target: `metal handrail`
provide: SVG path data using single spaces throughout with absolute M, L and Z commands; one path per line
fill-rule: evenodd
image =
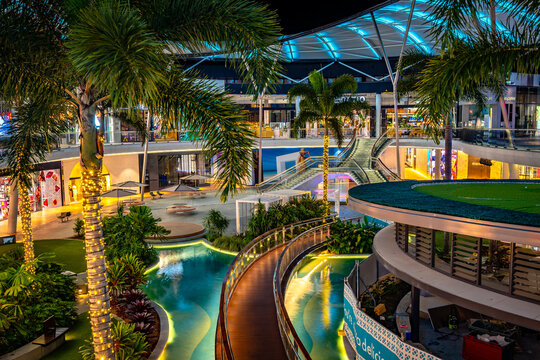
M 376 168 L 377 166 L 381 167 L 383 172 L 387 173 L 392 180 L 397 181 L 402 180 L 399 175 L 398 175 L 395 173 L 384 164 L 380 159 L 376 159 Z
M 370 156 L 371 160 L 370 164 L 371 163 L 372 164 L 375 157 L 377 157 L 374 155 L 378 152 L 380 144 L 379 144 L 384 138 L 384 140 L 388 139 L 387 136 L 386 136 L 389 130 L 386 130 L 385 132 L 378 137 L 372 147 Z
M 303 232 L 290 241 L 279 257 L 274 273 L 273 284 L 274 299 L 276 304 L 277 317 L 282 341 L 289 359 L 303 359 L 310 360 L 311 358 L 307 350 L 300 339 L 291 321 L 285 306 L 284 296 L 283 292 L 287 287 L 289 281 L 292 268 L 296 264 L 306 255 L 323 246 L 328 242 L 330 234 L 330 226 L 336 221 L 334 220 Z M 342 221 L 357 221 L 364 217 L 354 217 Z
M 270 187 L 272 187 L 296 174 L 300 171 L 306 169 L 313 167 L 313 165 L 317 165 L 323 161 L 323 156 L 316 156 L 308 158 L 306 161 L 296 163 L 294 166 L 259 183 L 256 186 L 257 191 L 260 192 L 264 190 L 270 190 Z M 342 152 L 336 156 L 329 156 L 329 162 L 337 162 L 337 166 L 340 166 L 349 156 L 353 148 L 356 141 L 356 132 L 355 130 L 353 136 Z
M 290 275 L 289 271 L 291 267 L 301 255 L 306 253 L 310 249 L 321 246 L 328 240 L 331 223 L 327 223 L 304 232 L 290 241 L 278 260 L 274 273 L 273 286 L 274 298 L 276 306 L 278 324 L 283 344 L 289 359 L 302 359 L 311 360 L 309 353 L 300 339 L 291 321 L 285 306 L 283 290 L 284 288 L 284 283 L 288 282 Z M 317 231 L 319 235 L 317 240 Z
M 327 223 L 335 220 L 335 215 L 307 220 L 283 226 L 269 231 L 255 238 L 239 252 L 229 267 L 222 283 L 220 299 L 220 304 L 215 342 L 216 359 L 225 360 L 230 360 L 234 359 L 227 329 L 227 319 L 226 315 L 229 301 L 239 281 L 252 264 L 264 254 L 284 244 L 300 230 L 323 223 Z
M 352 159 L 352 161 L 360 170 L 364 176 L 366 180 L 365 183 L 367 184 L 371 183 L 370 182 L 369 178 L 364 168 L 354 159 Z

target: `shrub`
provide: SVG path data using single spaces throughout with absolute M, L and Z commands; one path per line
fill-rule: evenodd
M 219 211 L 214 209 L 210 209 L 207 215 L 203 220 L 203 224 L 207 230 L 207 238 L 211 241 L 218 237 L 222 236 L 225 231 L 229 225 L 230 221 Z
M 83 220 L 79 218 L 75 221 L 74 225 L 73 230 L 76 238 L 80 238 L 81 239 L 85 237 L 85 225 Z
M 220 236 L 214 240 L 212 244 L 217 247 L 225 250 L 239 252 L 248 242 L 246 239 L 240 236 Z
M 369 223 L 367 217 L 364 217 L 364 221 L 359 223 L 337 221 L 330 226 L 330 239 L 327 246 L 328 250 L 331 252 L 339 254 L 363 254 L 372 252 L 373 239 L 375 235 L 381 228 L 380 226 L 374 223 Z
M 153 217 L 152 213 L 149 207 L 145 206 L 132 206 L 129 213 L 125 217 L 121 211 L 115 216 L 103 219 L 103 232 L 105 240 L 105 250 L 108 261 L 113 262 L 125 255 L 129 254 L 133 254 L 147 266 L 153 263 L 157 260 L 157 253 L 153 247 L 146 243 L 145 238 L 152 236 L 160 239 L 171 232 L 158 224 L 162 219 Z
M 265 209 L 263 204 L 259 203 L 256 210 L 248 223 L 245 237 L 250 240 L 272 229 L 297 222 L 314 218 L 318 218 L 324 216 L 325 212 L 325 207 L 322 200 L 315 200 L 308 196 L 305 196 L 300 199 L 293 199 L 285 204 L 278 204 L 270 206 L 268 210 Z
M 143 262 L 138 259 L 134 254 L 127 254 L 118 259 L 113 262 L 107 262 L 107 270 L 108 282 L 112 297 L 113 303 L 117 303 L 117 299 L 120 294 L 125 291 L 130 291 L 136 289 L 147 281 L 147 277 L 145 273 L 146 269 Z
M 144 334 L 135 330 L 135 325 L 122 322 L 113 322 L 112 331 L 112 335 L 114 343 L 115 359 L 118 360 L 141 360 L 145 359 L 148 351 L 148 345 Z M 89 340 L 85 345 L 81 346 L 79 350 L 83 360 L 95 360 L 92 343 Z
M 43 331 L 41 324 L 47 318 L 54 315 L 58 326 L 68 327 L 73 323 L 76 317 L 75 304 L 75 285 L 72 278 L 61 274 L 61 266 L 42 262 L 45 257 L 41 255 L 32 263 L 36 268 L 35 274 L 29 272 L 29 266 L 20 259 L 17 250 L 11 253 L 2 256 L 2 270 L 0 270 L 0 325 L 0 354 L 8 352 L 21 346 L 38 337 Z

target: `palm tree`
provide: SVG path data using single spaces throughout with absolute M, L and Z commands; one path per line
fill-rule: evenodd
M 325 128 L 323 154 L 323 200 L 325 204 L 327 213 L 329 213 L 328 194 L 329 145 L 329 136 L 331 132 L 336 139 L 340 148 L 343 141 L 342 122 L 339 117 L 346 116 L 351 116 L 353 110 L 360 110 L 366 108 L 367 103 L 360 101 L 355 98 L 344 96 L 348 93 L 354 93 L 357 88 L 357 83 L 354 77 L 349 74 L 345 74 L 335 79 L 335 81 L 328 85 L 322 74 L 317 71 L 313 71 L 308 75 L 309 83 L 305 84 L 299 84 L 290 89 L 288 96 L 290 103 L 297 97 L 301 97 L 300 106 L 300 112 L 295 118 L 291 126 L 294 135 L 298 136 L 298 130 L 305 127 L 306 123 L 315 123 L 321 121 Z
M 50 144 L 56 141 L 57 137 L 66 130 L 65 121 L 59 117 L 64 116 L 65 109 L 63 105 L 26 102 L 17 108 L 18 110 L 11 122 L 6 136 L 2 142 L 2 146 L 5 150 L 3 156 L 6 160 L 11 182 L 16 183 L 19 188 L 21 222 L 23 239 L 24 258 L 30 272 L 34 272 L 34 251 L 31 216 L 31 205 L 28 191 L 31 187 L 31 180 L 30 176 L 36 164 L 45 159 L 46 154 L 50 149 Z
M 513 72 L 528 74 L 537 73 L 540 68 L 540 54 L 539 50 L 540 36 L 540 8 L 538 0 L 514 0 L 497 5 L 506 16 L 515 20 L 515 24 L 508 24 L 504 30 L 498 30 L 496 22 L 496 8 L 494 0 L 431 0 L 432 17 L 439 19 L 432 28 L 432 35 L 441 47 L 441 55 L 428 59 L 422 71 L 415 90 L 419 98 L 418 107 L 421 115 L 425 118 L 428 131 L 435 139 L 442 124 L 447 123 L 456 101 L 461 98 L 472 97 L 481 103 L 486 99 L 485 91 L 489 90 L 499 101 L 510 146 L 513 146 L 508 117 L 504 101 L 505 83 Z M 482 9 L 489 11 L 489 26 L 483 26 L 479 20 L 479 13 Z M 445 136 L 448 131 L 445 127 Z
M 181 57 L 188 52 L 202 55 L 216 46 L 249 84 L 263 84 L 274 79 L 280 70 L 278 66 L 272 67 L 277 47 L 269 46 L 278 40 L 279 30 L 277 15 L 264 6 L 248 0 L 156 0 L 151 2 L 140 0 L 70 0 L 5 0 L 0 3 L 0 93 L 4 100 L 11 102 L 31 100 L 36 103 L 50 103 L 53 97 L 58 104 L 66 104 L 77 117 L 80 130 L 80 163 L 82 170 L 83 215 L 84 219 L 90 314 L 95 359 L 114 359 L 111 331 L 109 293 L 107 283 L 100 210 L 101 176 L 103 145 L 95 124 L 96 111 L 101 102 L 110 101 L 112 109 L 122 109 L 129 114 L 134 114 L 141 103 L 168 121 L 168 128 L 182 126 L 199 136 L 208 157 L 218 155 L 216 180 L 220 185 L 222 201 L 237 192 L 248 173 L 253 139 L 249 129 L 238 121 L 241 116 L 240 110 L 222 90 L 207 85 L 197 73 L 184 71 Z

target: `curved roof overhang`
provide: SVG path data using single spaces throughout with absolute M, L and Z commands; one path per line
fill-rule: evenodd
M 281 37 L 283 59 L 287 61 L 337 61 L 342 62 L 364 60 L 383 60 L 385 51 L 389 58 L 399 57 L 406 30 L 408 20 L 413 0 L 388 0 L 382 2 L 378 5 L 344 19 L 308 31 Z M 431 14 L 429 0 L 416 0 L 415 3 L 405 49 L 414 48 L 427 54 L 438 54 L 439 48 L 430 35 L 430 29 L 442 20 L 434 18 Z M 503 31 L 515 22 L 507 16 L 507 12 L 497 7 L 497 27 L 499 31 Z M 188 56 L 191 57 L 220 56 L 219 47 L 215 45 L 209 45 L 208 52 Z M 478 19 L 482 25 L 488 26 L 490 22 L 489 15 L 489 9 L 479 9 L 478 14 Z M 465 37 L 464 33 L 455 33 L 459 37 Z M 377 27 L 380 33 L 382 44 L 377 34 Z M 499 5 L 505 1 L 498 1 Z

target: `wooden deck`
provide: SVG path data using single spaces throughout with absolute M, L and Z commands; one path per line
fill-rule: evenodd
M 255 262 L 239 282 L 228 305 L 227 315 L 227 324 L 230 342 L 235 360 L 262 360 L 267 359 L 272 360 L 287 359 L 281 339 L 277 322 L 277 316 L 273 292 L 273 277 L 276 264 L 283 249 L 282 246 L 266 254 Z

